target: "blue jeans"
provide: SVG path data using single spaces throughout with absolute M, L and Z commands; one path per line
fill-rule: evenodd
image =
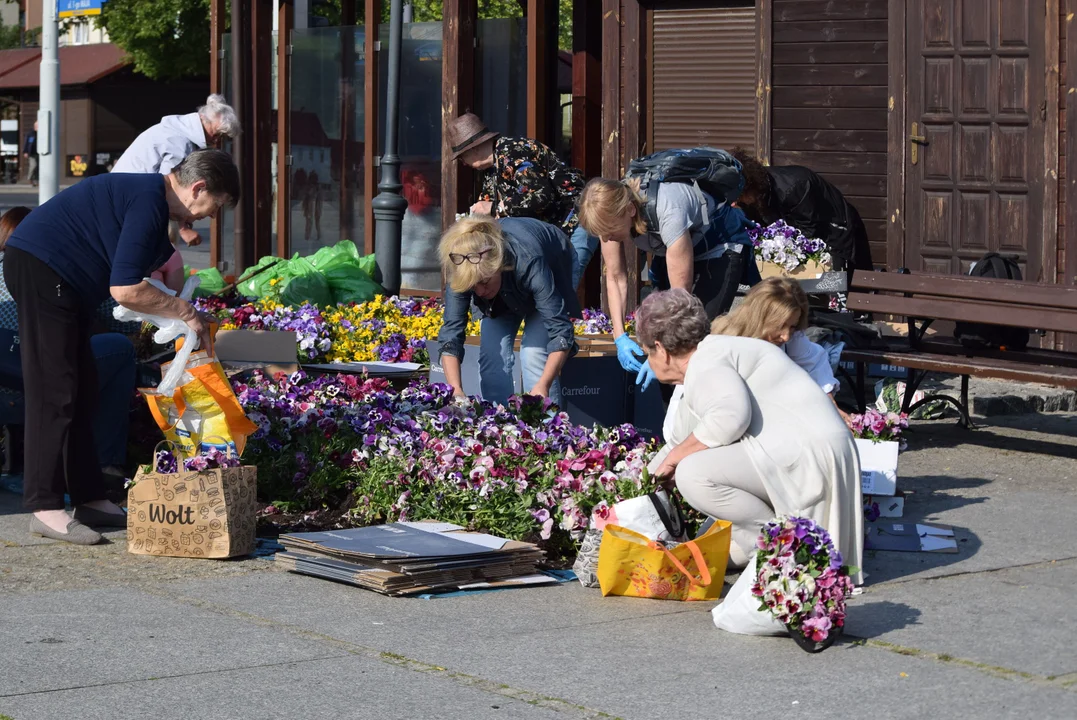
M 542 316 L 536 310 L 525 319 L 518 315 L 508 314 L 493 318 L 485 318 L 481 320 L 479 365 L 480 393 L 483 399 L 502 404 L 515 392 L 513 378 L 515 361 L 514 342 L 522 321 L 525 325 L 521 346 L 523 393 L 529 392 L 542 376 L 549 354 L 547 350 L 549 339 Z M 548 397 L 556 404 L 561 405 L 561 386 L 558 378 L 551 386 Z
M 577 226 L 570 238 L 571 243 L 576 252 L 577 258 L 572 275 L 573 289 L 578 289 L 584 272 L 599 245 L 599 238 L 589 235 L 581 226 Z
M 97 368 L 99 394 L 94 422 L 94 433 L 99 461 L 102 466 L 125 466 L 131 401 L 136 382 L 136 360 L 134 346 L 124 335 L 113 333 L 93 335 L 90 341 Z

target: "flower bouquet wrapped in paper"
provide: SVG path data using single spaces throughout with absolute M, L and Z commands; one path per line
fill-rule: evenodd
M 759 537 L 756 559 L 757 574 L 750 591 L 760 601 L 759 610 L 770 614 L 785 626 L 798 645 L 809 652 L 819 652 L 829 647 L 842 632 L 846 616 L 845 597 L 854 590 L 850 574 L 853 570 L 843 565 L 843 560 L 827 531 L 808 518 L 789 517 L 775 519 L 764 526 Z

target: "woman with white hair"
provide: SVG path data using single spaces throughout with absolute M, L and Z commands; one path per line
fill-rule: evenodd
M 657 476 L 674 482 L 687 502 L 702 513 L 732 522 L 731 566 L 744 567 L 753 555 L 761 526 L 778 515 L 809 517 L 828 530 L 849 566 L 862 566 L 862 510 L 859 458 L 853 438 L 834 405 L 816 382 L 778 346 L 760 339 L 710 334 L 710 324 L 702 302 L 683 288 L 653 293 L 641 305 L 636 316 L 638 337 L 659 382 L 685 387 L 665 448 L 651 461 L 650 470 Z
M 112 173 L 156 173 L 167 175 L 193 151 L 216 145 L 223 138 L 236 138 L 240 129 L 236 113 L 220 94 L 211 94 L 206 103 L 193 113 L 163 117 L 159 123 L 142 132 L 123 154 L 112 168 Z M 182 256 L 177 251 L 163 267 L 154 273 L 154 277 L 178 292 L 184 284 Z M 175 245 L 177 232 L 190 247 L 201 243 L 199 235 L 188 225 L 181 226 L 174 222 L 169 225 L 170 238 Z
M 482 314 L 479 356 L 480 394 L 486 400 L 503 403 L 513 394 L 514 342 L 522 322 L 525 328 L 521 344 L 522 373 L 526 392 L 561 403 L 559 376 L 565 361 L 576 352 L 572 319 L 581 314 L 571 277 L 577 256 L 567 236 L 554 226 L 532 218 L 506 218 L 498 220 L 482 215 L 461 219 L 445 233 L 438 248 L 446 281 L 444 320 L 438 339 L 441 349 L 441 362 L 447 380 L 457 395 L 463 396 L 461 369 L 466 331 L 472 303 Z

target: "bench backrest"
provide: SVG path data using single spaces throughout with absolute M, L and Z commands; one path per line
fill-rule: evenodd
M 1077 332 L 1077 288 L 1019 281 L 933 274 L 905 274 L 856 271 L 853 275 L 846 306 L 853 311 L 889 314 L 914 318 L 972 322 L 1063 332 Z

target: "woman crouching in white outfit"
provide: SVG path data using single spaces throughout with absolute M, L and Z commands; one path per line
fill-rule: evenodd
M 779 514 L 809 517 L 828 530 L 850 566 L 862 566 L 862 518 L 859 463 L 855 444 L 836 407 L 811 376 L 790 359 L 780 347 L 758 339 L 709 334 L 708 318 L 701 302 L 685 290 L 672 290 L 649 295 L 637 312 L 637 334 L 659 382 L 684 386 L 684 395 L 675 412 L 665 448 L 651 461 L 650 470 L 659 477 L 674 480 L 685 500 L 702 513 L 732 522 L 731 566 L 742 567 L 748 563 L 762 525 Z
M 806 371 L 819 386 L 833 401 L 835 393 L 840 389 L 840 384 L 834 375 L 828 352 L 824 348 L 808 339 L 804 332 L 808 327 L 809 312 L 807 296 L 797 281 L 787 278 L 772 277 L 764 280 L 750 290 L 742 303 L 729 313 L 715 319 L 711 326 L 711 333 L 761 339 L 781 347 L 793 362 Z M 663 436 L 668 437 L 678 404 L 683 396 L 683 387 L 678 387 L 672 396 L 664 423 Z M 847 426 L 853 420 L 838 407 L 838 411 Z

